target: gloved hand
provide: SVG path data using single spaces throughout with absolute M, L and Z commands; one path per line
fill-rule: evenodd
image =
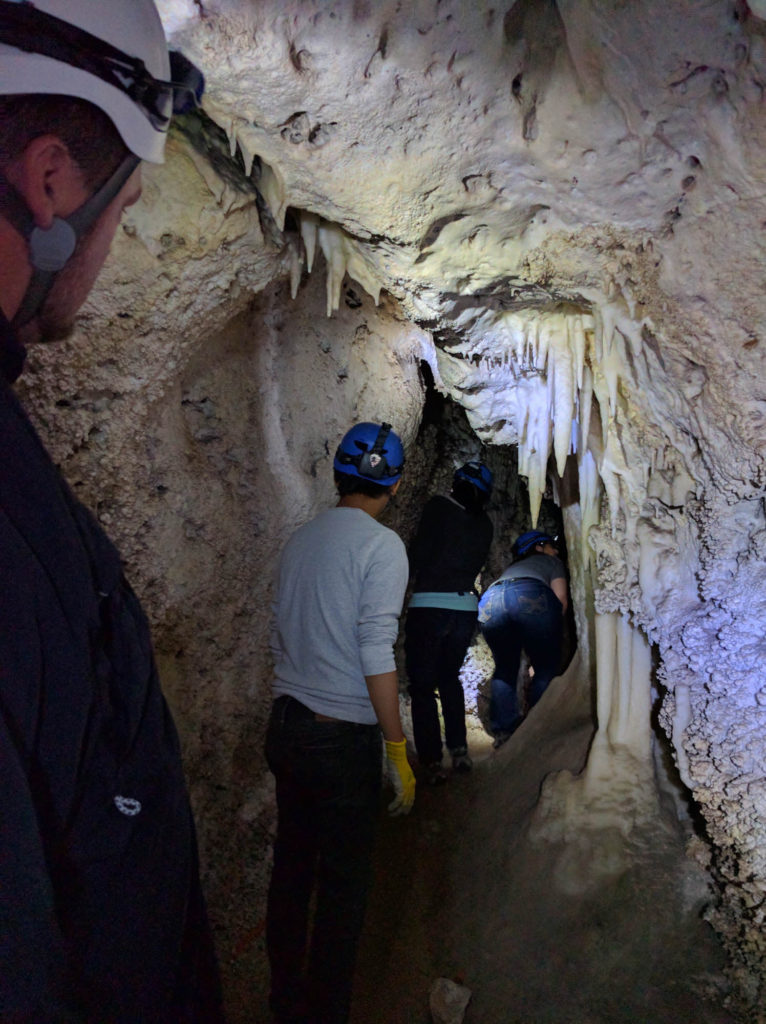
M 396 794 L 394 801 L 388 806 L 388 810 L 391 815 L 407 814 L 413 806 L 416 786 L 415 779 L 406 755 L 406 740 L 396 742 L 385 740 L 387 763 L 387 772 Z

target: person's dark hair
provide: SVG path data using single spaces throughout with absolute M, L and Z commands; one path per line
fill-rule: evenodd
M 128 150 L 110 118 L 96 106 L 84 100 L 66 96 L 23 94 L 0 97 L 0 167 L 4 168 L 20 156 L 28 144 L 39 136 L 49 134 L 57 136 L 64 142 L 84 176 L 86 187 L 95 190 L 108 178 L 127 154 Z
M 466 480 L 457 478 L 454 482 L 451 491 L 452 496 L 470 513 L 477 514 L 483 511 L 490 496 L 482 491 L 473 484 Z
M 386 494 L 390 494 L 393 485 L 384 485 L 356 476 L 335 471 L 334 478 L 337 491 L 341 498 L 354 494 L 359 494 L 373 498 L 378 498 Z

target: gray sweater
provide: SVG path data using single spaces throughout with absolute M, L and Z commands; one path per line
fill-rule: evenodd
M 408 564 L 405 547 L 398 535 L 358 508 L 336 507 L 323 512 L 294 532 L 283 551 L 278 567 L 272 638 L 275 667 L 274 697 L 289 694 L 316 712 L 347 721 L 372 724 L 377 720 L 368 693 L 364 677 L 395 670 L 393 648 L 408 578 Z

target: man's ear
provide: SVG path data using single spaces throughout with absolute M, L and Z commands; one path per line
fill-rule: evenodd
M 28 144 L 20 156 L 7 167 L 6 175 L 25 200 L 37 227 L 46 230 L 50 228 L 54 217 L 67 217 L 88 198 L 81 170 L 74 160 L 67 146 L 58 136 L 50 134 L 36 137 Z
M 390 493 L 391 497 L 395 496 L 398 490 L 401 483 L 401 476 L 394 484 L 390 485 Z

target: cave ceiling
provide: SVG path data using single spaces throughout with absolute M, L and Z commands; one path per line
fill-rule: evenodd
M 298 222 L 303 239 L 290 239 L 294 278 L 321 247 L 326 257 L 328 314 L 337 307 L 345 271 L 377 300 L 383 290 L 398 298 L 411 320 L 434 333 L 438 381 L 466 407 L 485 441 L 523 444 L 537 476 L 544 476 L 545 428 L 524 418 L 528 392 L 498 414 L 496 396 L 521 380 L 529 393 L 544 376 L 550 350 L 559 382 L 545 381 L 549 402 L 563 412 L 582 404 L 583 364 L 590 367 L 601 406 L 623 405 L 639 446 L 662 451 L 689 477 L 706 475 L 732 495 L 755 494 L 763 485 L 763 426 L 766 404 L 762 386 L 761 293 L 762 92 L 766 74 L 763 24 L 746 4 L 730 2 L 622 3 L 581 0 L 523 0 L 501 7 L 491 3 L 254 3 L 236 0 L 201 3 L 166 0 L 160 5 L 171 40 L 203 66 L 207 77 L 205 112 L 220 126 L 257 184 L 279 229 Z M 660 397 L 661 416 L 642 392 L 653 384 Z M 555 454 L 563 463 L 566 427 L 561 425 Z M 728 451 L 721 462 L 710 449 Z

